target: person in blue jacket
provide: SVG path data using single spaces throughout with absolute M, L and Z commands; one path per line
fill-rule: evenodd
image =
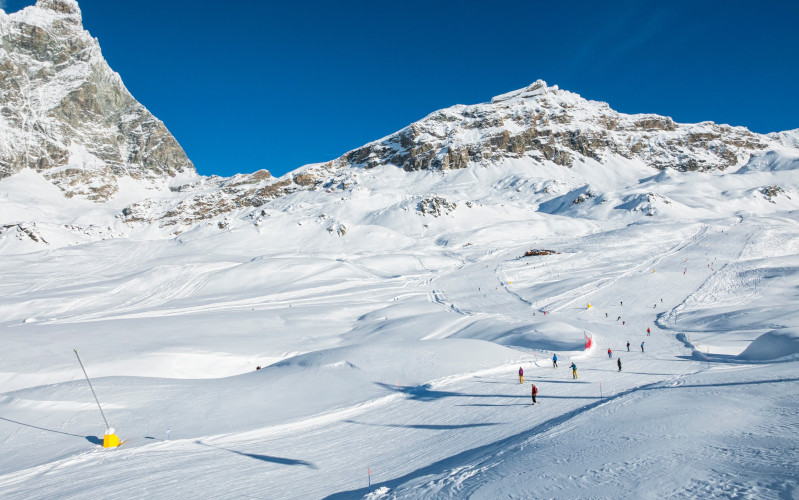
M 570 366 L 573 372 L 573 379 L 577 379 L 577 368 L 575 363 L 573 361 L 572 364 Z
M 553 357 L 552 359 L 553 363 L 553 367 L 556 368 L 558 367 L 557 362 L 557 355 L 553 353 Z

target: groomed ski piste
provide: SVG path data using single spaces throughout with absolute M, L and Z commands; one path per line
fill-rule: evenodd
M 514 171 L 507 166 L 442 174 L 375 169 L 345 196 L 302 192 L 270 205 L 269 221 L 257 227 L 241 217 L 224 230 L 201 227 L 172 238 L 141 232 L 119 238 L 73 245 L 36 246 L 33 242 L 2 240 L 0 293 L 0 498 L 63 498 L 799 498 L 799 345 L 796 302 L 799 264 L 799 216 L 792 200 L 769 201 L 730 195 L 765 184 L 761 174 L 666 174 L 639 167 L 619 189 L 670 189 L 671 205 L 655 217 L 596 205 L 594 217 L 548 205 L 537 211 L 502 184 Z M 2 181 L 1 208 L 9 219 L 32 207 L 74 221 L 100 206 L 64 198 L 29 171 Z M 476 200 L 473 209 L 460 204 L 453 214 L 431 219 L 405 210 L 415 190 Z M 78 349 L 108 419 L 125 446 L 102 449 L 104 423 L 72 350 Z M 608 165 L 577 172 L 553 166 L 541 178 L 605 176 L 632 166 Z M 346 222 L 347 236 L 331 235 L 318 223 L 322 215 Z M 554 254 L 524 257 L 530 248 L 551 249 Z M 531 405 L 531 383 L 538 387 L 538 405 Z M 791 172 L 782 172 L 781 185 L 791 187 Z

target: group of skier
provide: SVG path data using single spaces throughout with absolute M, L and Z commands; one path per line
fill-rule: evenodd
M 538 388 L 532 383 L 531 393 L 532 397 L 532 404 L 537 404 L 536 397 L 538 393 Z M 572 375 L 573 379 L 578 379 L 576 364 L 573 361 L 569 367 L 572 369 Z M 558 368 L 558 359 L 557 354 L 553 353 L 552 361 L 553 365 L 553 368 Z M 523 379 L 524 372 L 521 366 L 518 373 L 519 375 L 519 383 L 524 384 L 524 377 Z M 618 371 L 622 372 L 622 362 L 620 356 L 617 360 Z M 613 355 L 612 350 L 609 346 L 607 351 L 608 357 L 612 359 Z M 644 350 L 645 342 L 641 341 L 641 352 L 645 352 Z M 628 353 L 630 350 L 630 342 L 626 341 L 626 346 Z M 647 335 L 651 335 L 651 330 L 647 327 Z

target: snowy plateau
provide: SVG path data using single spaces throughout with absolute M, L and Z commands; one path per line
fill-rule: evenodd
M 626 115 L 541 81 L 481 104 L 448 108 L 330 162 L 304 166 L 279 178 L 264 170 L 228 178 L 200 176 L 164 126 L 131 97 L 85 30 L 75 0 L 41 0 L 34 6 L 0 17 L 0 425 L 0 497 L 5 499 L 226 498 L 587 498 L 606 499 L 717 498 L 798 499 L 799 479 L 799 130 L 764 135 L 715 123 L 681 124 L 657 115 Z M 105 423 L 72 349 L 79 352 L 108 422 L 125 442 L 120 448 L 102 448 Z

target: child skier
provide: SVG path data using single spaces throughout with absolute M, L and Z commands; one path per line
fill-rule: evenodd
M 607 350 L 608 356 L 610 358 L 612 358 L 612 352 L 611 348 L 608 348 L 608 352 Z
M 572 364 L 570 366 L 573 372 L 573 379 L 577 379 L 577 368 L 575 363 L 573 361 Z
M 522 367 L 520 367 L 519 370 L 518 375 L 519 373 L 519 383 L 522 384 L 524 383 L 523 374 L 524 373 Z

